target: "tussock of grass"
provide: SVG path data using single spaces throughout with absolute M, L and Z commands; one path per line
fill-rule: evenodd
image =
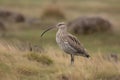
M 28 57 L 29 60 L 33 60 L 41 63 L 46 65 L 50 65 L 53 64 L 53 60 L 49 57 L 45 55 L 40 55 L 36 53 L 28 53 L 27 57 Z
M 47 19 L 51 18 L 58 19 L 65 19 L 65 15 L 61 9 L 60 8 L 60 7 L 55 4 L 52 4 L 50 5 L 44 9 L 43 13 L 41 17 L 43 19 Z
M 45 28 L 47 26 L 53 25 L 57 23 L 57 22 L 64 21 L 66 18 L 64 11 L 57 5 L 59 4 L 53 4 L 55 3 L 49 5 L 45 8 L 43 8 L 43 13 L 42 11 L 41 18 L 42 28 Z
M 16 70 L 18 70 L 16 71 L 20 74 L 27 75 L 29 76 L 30 75 L 37 75 L 39 72 L 39 68 L 33 65 L 19 65 Z

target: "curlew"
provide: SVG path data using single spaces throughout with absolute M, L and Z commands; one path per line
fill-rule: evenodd
M 60 48 L 66 53 L 70 54 L 71 58 L 71 64 L 75 63 L 74 62 L 74 55 L 87 57 L 88 59 L 90 57 L 86 50 L 77 38 L 71 34 L 67 32 L 67 24 L 63 22 L 61 22 L 59 23 L 53 27 L 51 27 L 43 32 L 41 35 L 41 38 L 44 34 L 44 33 L 54 28 L 58 28 L 58 32 L 56 34 L 56 41 Z

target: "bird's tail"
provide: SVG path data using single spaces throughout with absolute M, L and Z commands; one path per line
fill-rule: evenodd
M 84 57 L 85 57 L 89 58 L 90 56 L 86 49 L 84 49 Z

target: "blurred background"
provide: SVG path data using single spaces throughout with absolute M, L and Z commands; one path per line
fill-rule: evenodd
M 1 80 L 52 80 L 50 79 L 57 80 L 113 80 L 120 80 L 120 69 L 117 67 L 120 67 L 120 57 L 119 59 L 120 51 L 120 0 L 0 0 L 0 57 L 0 74 Z M 56 43 L 55 38 L 57 30 L 52 30 L 48 32 L 41 38 L 40 36 L 43 31 L 48 28 L 58 23 L 59 22 L 66 22 L 68 26 L 68 31 L 74 35 L 77 36 L 80 41 L 88 51 L 94 58 L 89 61 L 83 59 L 78 59 L 82 57 L 77 57 L 75 67 L 69 68 L 69 56 L 60 50 Z M 109 67 L 113 73 L 108 70 Z M 49 66 L 50 63 L 53 66 Z M 104 66 L 98 66 L 102 64 Z

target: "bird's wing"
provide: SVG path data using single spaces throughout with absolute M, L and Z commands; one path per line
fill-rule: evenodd
M 76 53 L 84 53 L 85 51 L 84 47 L 83 46 L 78 39 L 74 36 L 70 34 L 69 34 L 65 37 L 67 38 L 65 38 L 69 45 L 77 51 Z

